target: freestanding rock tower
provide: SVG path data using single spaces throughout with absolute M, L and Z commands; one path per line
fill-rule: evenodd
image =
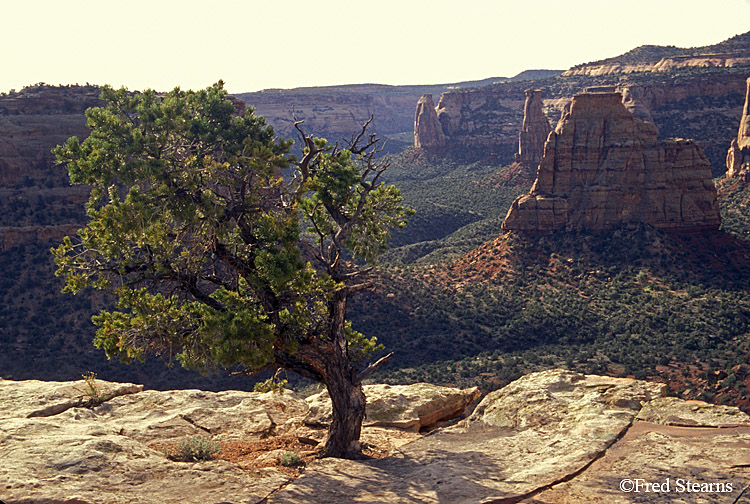
M 549 122 L 543 111 L 542 106 L 541 90 L 537 89 L 525 89 L 526 100 L 524 106 L 524 116 L 521 130 L 519 133 L 519 150 L 515 157 L 515 162 L 527 169 L 535 172 L 538 165 L 542 158 L 544 151 L 544 145 L 551 130 Z
M 629 223 L 643 223 L 664 229 L 692 231 L 718 229 L 720 221 L 716 192 L 711 176 L 709 163 L 699 146 L 690 140 L 674 139 L 659 142 L 655 125 L 637 119 L 623 106 L 620 92 L 586 92 L 575 96 L 546 142 L 535 182 L 529 194 L 519 197 L 511 206 L 502 226 L 504 230 L 541 231 L 566 230 L 607 230 Z
M 750 78 L 748 78 L 746 96 L 741 119 L 737 138 L 732 140 L 727 156 L 727 169 L 726 178 L 743 178 L 746 182 L 750 182 Z
M 432 96 L 431 94 L 423 94 L 418 102 L 415 117 L 414 136 L 416 149 L 423 149 L 432 153 L 441 153 L 446 148 L 446 138 L 444 134 L 436 112 Z

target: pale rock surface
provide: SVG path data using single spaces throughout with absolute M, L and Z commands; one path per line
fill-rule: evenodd
M 317 430 L 304 427 L 303 423 L 310 410 L 307 402 L 288 391 L 282 394 L 233 391 L 211 392 L 196 390 L 142 391 L 142 386 L 95 380 L 98 395 L 106 401 L 98 405 L 90 402 L 90 388 L 86 381 L 68 382 L 14 381 L 0 379 L 0 481 L 0 498 L 5 504 L 38 503 L 55 504 L 196 503 L 258 503 L 275 490 L 289 482 L 289 477 L 274 467 L 248 471 L 228 461 L 218 460 L 191 463 L 170 461 L 160 450 L 160 446 L 194 436 L 205 436 L 220 442 L 251 441 L 277 435 L 322 438 L 325 426 Z M 457 400 L 447 400 L 455 390 L 431 386 L 417 386 L 413 389 L 397 387 L 406 401 L 421 395 L 419 406 L 411 412 L 419 419 L 442 418 L 461 403 L 460 415 L 467 404 Z M 419 437 L 417 432 L 374 427 L 363 428 L 362 441 L 380 449 L 393 450 Z M 372 414 L 386 419 L 402 417 L 409 408 L 402 400 L 382 401 L 371 393 L 376 409 Z M 474 389 L 456 394 L 470 403 L 479 393 Z M 279 450 L 263 455 L 267 462 L 274 463 L 285 450 Z M 388 407 L 398 408 L 396 413 L 387 412 Z
M 675 397 L 663 397 L 651 401 L 642 408 L 637 416 L 637 420 L 657 424 L 674 426 L 728 428 L 733 427 L 750 427 L 750 417 L 741 411 L 737 407 L 712 404 L 695 400 L 686 401 Z
M 95 380 L 105 398 L 120 394 L 94 408 L 79 407 L 87 386 L 85 382 L 0 381 L 0 499 L 7 504 L 31 502 L 92 504 L 159 503 L 203 503 L 212 502 L 257 503 L 273 490 L 288 482 L 289 478 L 272 467 L 251 472 L 223 460 L 189 463 L 169 461 L 154 445 L 199 435 L 219 440 L 255 439 L 299 426 L 308 409 L 306 403 L 291 393 L 279 394 L 230 391 L 215 393 L 195 390 L 161 391 L 141 391 L 141 385 L 111 383 Z
M 712 503 L 750 504 L 750 494 L 741 495 L 750 483 L 750 428 L 728 428 L 670 427 L 637 421 L 623 437 L 585 471 L 569 482 L 564 482 L 521 502 L 528 504 L 586 504 L 677 503 L 705 504 Z M 658 484 L 657 489 L 644 490 L 643 483 Z M 641 480 L 639 491 L 634 492 L 631 481 Z M 627 478 L 625 484 L 628 492 L 620 490 L 620 483 Z M 702 488 L 701 484 L 714 484 Z M 690 484 L 692 491 L 686 490 Z M 699 485 L 695 492 L 695 484 Z
M 716 193 L 707 159 L 698 145 L 689 140 L 673 139 L 659 142 L 655 125 L 635 118 L 622 103 L 622 95 L 618 92 L 587 92 L 575 96 L 546 143 L 535 181 L 529 194 L 521 196 L 513 202 L 503 223 L 503 230 L 548 231 L 566 229 L 602 231 L 631 223 L 644 223 L 663 229 L 690 231 L 718 229 L 721 222 Z
M 739 66 L 750 66 L 750 55 L 739 53 L 721 53 L 712 54 L 677 56 L 663 58 L 656 62 L 634 63 L 610 63 L 594 65 L 580 65 L 563 72 L 561 76 L 600 76 L 616 74 L 625 74 L 639 72 L 669 72 L 678 68 L 698 67 L 702 68 L 711 67 L 724 67 L 729 68 Z
M 52 416 L 74 407 L 81 406 L 88 402 L 96 396 L 100 396 L 104 401 L 120 396 L 142 392 L 143 385 L 111 382 L 96 379 L 94 391 L 84 379 L 73 382 L 60 382 L 31 380 L 21 381 L 5 380 L 0 377 L 0 420 L 11 418 L 24 418 Z
M 419 383 L 410 385 L 393 385 L 379 384 L 367 385 L 363 387 L 366 398 L 366 416 L 362 426 L 397 428 L 416 431 L 433 427 L 440 422 L 457 417 L 464 413 L 469 405 L 479 397 L 480 393 L 476 387 L 464 390 L 455 388 L 443 387 L 427 383 Z M 326 391 L 306 398 L 311 410 L 304 422 L 311 425 L 329 424 L 331 420 L 331 403 Z
M 734 429 L 671 427 L 635 420 L 641 409 L 654 402 L 652 410 L 666 416 L 685 415 L 686 406 L 680 401 L 664 400 L 665 386 L 636 380 L 584 375 L 562 370 L 550 370 L 526 376 L 485 397 L 468 419 L 455 426 L 439 430 L 404 446 L 395 454 L 385 459 L 365 461 L 322 460 L 309 467 L 303 476 L 270 497 L 267 504 L 350 502 L 355 503 L 515 503 L 519 502 L 570 503 L 595 503 L 634 502 L 633 495 L 621 492 L 618 487 L 620 479 L 628 477 L 660 478 L 668 473 L 677 477 L 734 482 L 733 491 L 722 494 L 719 499 L 689 500 L 669 502 L 734 502 L 750 479 L 750 427 L 738 427 Z M 746 414 L 717 406 L 715 412 L 699 414 L 711 424 L 743 424 L 749 420 Z M 667 502 L 662 494 L 659 499 L 643 502 Z

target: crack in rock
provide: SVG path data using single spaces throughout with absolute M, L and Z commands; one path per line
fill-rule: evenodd
M 612 441 L 601 450 L 595 453 L 593 457 L 584 465 L 580 468 L 554 481 L 517 496 L 501 498 L 494 498 L 483 501 L 479 504 L 516 504 L 526 500 L 554 487 L 559 484 L 571 481 L 582 474 L 595 462 L 604 456 L 608 450 L 624 437 L 636 421 L 634 416 L 629 423 L 622 429 Z
M 98 397 L 88 396 L 85 394 L 57 403 L 46 406 L 38 410 L 33 411 L 27 414 L 26 418 L 43 417 L 51 417 L 62 413 L 72 408 L 83 407 L 92 408 L 120 396 L 139 393 L 143 390 L 143 385 L 124 384 L 119 386 L 115 387 Z

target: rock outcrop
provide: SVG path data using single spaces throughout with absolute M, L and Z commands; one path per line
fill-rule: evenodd
M 287 391 L 282 394 L 233 391 L 207 392 L 198 390 L 146 391 L 139 385 L 95 380 L 72 382 L 14 381 L 0 379 L 0 497 L 7 504 L 34 502 L 75 502 L 80 504 L 119 503 L 198 503 L 215 502 L 256 503 L 289 481 L 291 477 L 278 469 L 279 450 L 272 450 L 255 459 L 233 460 L 227 453 L 246 452 L 250 442 L 261 443 L 276 439 L 299 439 L 311 449 L 324 434 L 328 421 L 322 417 L 316 430 L 305 425 L 311 412 L 308 402 Z M 478 396 L 476 389 L 460 390 L 422 384 L 415 386 L 367 386 L 368 416 L 391 420 L 410 428 L 416 409 L 418 421 L 436 421 L 463 414 L 467 405 Z M 168 459 L 159 448 L 197 435 L 221 443 L 223 451 L 216 460 L 198 462 L 176 462 Z M 417 433 L 395 428 L 384 428 L 381 421 L 378 427 L 366 427 L 362 433 L 365 442 L 392 449 L 419 437 Z M 419 408 L 409 409 L 405 403 L 419 396 Z
M 746 95 L 737 138 L 732 140 L 727 156 L 726 162 L 727 168 L 726 178 L 741 178 L 746 182 L 750 182 L 750 78 L 747 78 L 747 84 Z
M 665 385 L 629 379 L 577 374 L 566 370 L 551 370 L 528 375 L 485 397 L 467 420 L 402 446 L 397 453 L 384 459 L 365 461 L 323 459 L 308 467 L 303 476 L 268 498 L 268 504 L 347 502 L 427 503 L 562 503 L 625 504 L 636 501 L 659 503 L 696 494 L 679 493 L 675 479 L 726 484 L 700 494 L 701 502 L 736 502 L 750 480 L 750 468 L 747 463 L 750 450 L 750 417 L 737 409 L 665 398 Z M 633 494 L 619 489 L 620 481 L 627 478 L 662 483 L 668 477 L 672 479 L 670 492 Z
M 480 395 L 476 387 L 466 390 L 438 386 L 427 383 L 418 383 L 411 385 L 365 385 L 364 390 L 367 400 L 364 426 L 395 428 L 417 431 L 432 428 L 443 422 L 461 415 Z M 307 398 L 311 411 L 304 420 L 308 425 L 327 425 L 331 420 L 331 402 L 327 392 L 322 392 Z
M 452 90 L 441 94 L 435 109 L 440 127 L 436 136 L 432 131 L 416 128 L 418 124 L 434 124 L 433 111 L 419 103 L 415 116 L 414 146 L 435 144 L 441 132 L 445 139 L 445 151 L 456 158 L 488 158 L 511 159 L 517 148 L 519 126 L 523 117 L 523 90 L 528 87 L 528 83 L 520 82 L 508 82 L 476 88 Z
M 432 153 L 441 153 L 445 150 L 446 144 L 446 139 L 437 115 L 431 94 L 426 94 L 421 96 L 417 104 L 414 123 L 414 147 Z
M 546 143 L 535 181 L 530 193 L 520 197 L 511 205 L 503 225 L 504 230 L 538 231 L 569 230 L 607 230 L 629 223 L 642 223 L 663 229 L 690 231 L 719 229 L 720 220 L 716 191 L 711 178 L 710 166 L 700 147 L 690 140 L 677 139 L 657 141 L 656 126 L 637 119 L 623 106 L 620 92 L 595 92 L 577 94 Z
M 723 54 L 712 54 L 677 56 L 664 58 L 654 62 L 631 63 L 611 62 L 613 63 L 579 65 L 562 73 L 563 76 L 601 76 L 619 74 L 627 74 L 639 72 L 669 72 L 677 69 L 695 67 L 703 68 L 712 67 L 721 67 L 728 68 L 744 66 L 750 66 L 750 54 L 725 53 Z
M 626 504 L 633 495 L 619 489 L 620 480 L 638 478 L 655 483 L 671 477 L 671 493 L 678 494 L 676 479 L 725 484 L 700 494 L 708 502 L 736 502 L 750 480 L 750 417 L 736 408 L 665 397 L 666 385 L 630 379 L 585 375 L 560 369 L 532 373 L 485 397 L 467 419 L 424 436 L 397 428 L 364 427 L 362 440 L 375 448 L 386 446 L 390 456 L 363 461 L 333 459 L 311 460 L 321 428 L 312 433 L 308 421 L 315 400 L 303 400 L 292 393 L 210 392 L 196 390 L 144 391 L 140 385 L 105 382 L 0 381 L 0 498 L 7 504 L 50 503 L 107 504 L 144 503 L 328 503 L 332 502 L 455 503 L 500 502 Z M 433 415 L 446 408 L 446 398 L 458 397 L 457 405 L 475 397 L 476 390 L 459 391 L 424 384 L 405 386 L 372 385 L 367 388 L 370 415 L 404 419 Z M 179 462 L 168 459 L 163 447 L 198 435 L 221 443 L 222 450 L 214 460 Z M 295 440 L 297 449 L 311 462 L 296 481 L 278 465 L 284 440 Z M 664 493 L 638 493 L 639 502 L 665 502 Z M 411 407 L 408 399 L 422 396 L 418 408 Z
M 563 78 L 535 83 L 543 92 L 542 109 L 550 120 L 557 121 L 571 96 L 582 91 L 592 81 L 601 85 L 614 87 L 623 94 L 625 106 L 639 119 L 654 123 L 664 137 L 688 135 L 700 144 L 716 169 L 713 175 L 718 177 L 722 173 L 726 152 L 726 126 L 740 109 L 741 102 L 737 104 L 737 95 L 744 96 L 746 75 L 735 72 L 715 70 L 709 74 L 679 76 L 638 74 L 582 80 L 576 77 Z M 519 131 L 523 122 L 524 90 L 530 88 L 528 83 L 505 82 L 472 89 L 451 90 L 441 94 L 436 109 L 446 144 L 445 153 L 455 158 L 468 160 L 493 159 L 503 163 L 511 163 L 519 148 Z M 415 144 L 422 143 L 419 132 L 415 131 Z
M 542 104 L 542 91 L 538 89 L 527 89 L 525 92 L 526 100 L 524 106 L 524 116 L 521 130 L 519 133 L 518 152 L 515 158 L 516 163 L 520 164 L 523 168 L 535 171 L 544 153 L 544 145 L 551 130 L 549 122 L 543 111 Z

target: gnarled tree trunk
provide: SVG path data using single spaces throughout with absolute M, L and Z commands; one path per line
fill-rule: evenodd
M 332 403 L 332 422 L 329 428 L 328 437 L 324 451 L 325 457 L 357 458 L 361 457 L 361 447 L 359 441 L 366 403 L 360 379 L 349 358 L 345 330 L 346 292 L 340 291 L 335 294 L 329 305 L 329 323 L 331 343 L 330 352 L 326 357 L 324 382 L 328 390 Z

